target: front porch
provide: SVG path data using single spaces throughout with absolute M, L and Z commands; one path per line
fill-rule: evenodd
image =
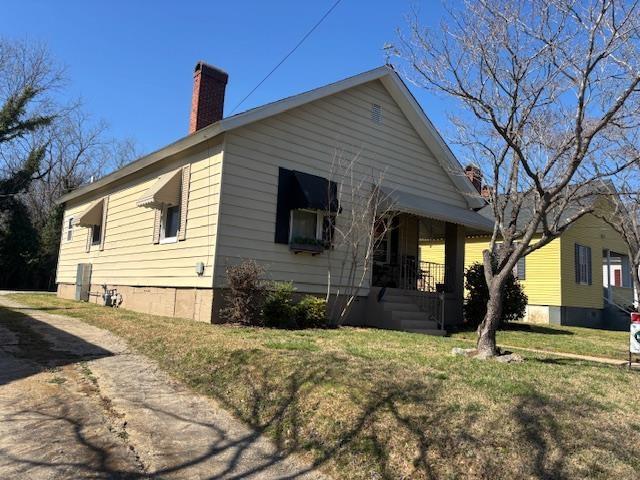
M 391 223 L 384 236 L 380 238 L 373 258 L 371 288 L 367 303 L 367 325 L 382 328 L 415 331 L 432 334 L 445 334 L 447 327 L 463 324 L 465 238 L 467 234 L 485 233 L 492 230 L 493 222 L 474 211 L 410 193 L 383 187 L 382 191 L 390 203 L 388 208 L 392 213 L 387 221 Z M 439 241 L 444 245 L 442 262 L 425 261 L 420 258 L 420 243 L 428 240 Z
M 374 255 L 371 286 L 367 310 L 368 324 L 375 327 L 435 334 L 446 334 L 446 328 L 463 323 L 464 259 L 465 226 L 427 218 L 407 213 L 399 213 L 392 218 L 390 228 L 378 244 Z M 420 259 L 420 242 L 430 238 L 444 239 L 445 252 L 442 264 Z

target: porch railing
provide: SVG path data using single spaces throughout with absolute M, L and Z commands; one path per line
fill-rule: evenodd
M 429 320 L 435 321 L 438 329 L 444 329 L 444 299 L 445 265 L 432 262 L 419 261 L 409 257 L 404 259 L 400 267 L 400 288 L 409 291 L 415 302 L 421 311 L 426 313 Z
M 426 292 L 438 292 L 444 290 L 445 274 L 445 265 L 432 262 L 420 261 L 410 257 L 404 259 L 400 266 L 399 287 L 406 290 L 416 290 Z

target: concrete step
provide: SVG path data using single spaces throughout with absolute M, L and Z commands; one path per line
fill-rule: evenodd
M 403 331 L 414 333 L 418 333 L 427 335 L 438 336 L 443 336 L 447 335 L 445 330 L 433 329 L 403 329 Z
M 414 301 L 411 298 L 406 295 L 396 294 L 387 294 L 383 297 L 382 302 L 397 303 L 410 303 Z
M 424 312 L 420 311 L 396 311 L 391 312 L 393 320 L 399 320 L 403 319 L 412 320 L 417 320 L 428 321 L 428 314 Z
M 420 320 L 410 319 L 401 319 L 400 322 L 401 328 L 404 330 L 411 330 L 418 329 L 416 330 L 431 329 L 437 329 L 437 325 L 435 321 L 428 320 L 424 319 Z
M 412 312 L 420 312 L 419 308 L 416 304 L 408 302 L 407 303 L 399 302 L 383 302 L 382 304 L 385 311 L 389 311 L 393 312 L 397 311 Z

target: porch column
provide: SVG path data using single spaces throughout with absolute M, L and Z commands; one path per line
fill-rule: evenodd
M 463 319 L 464 283 L 464 260 L 465 238 L 465 230 L 463 226 L 450 223 L 445 223 L 445 286 L 446 290 L 445 299 L 445 327 L 449 325 L 462 323 Z
M 607 298 L 610 302 L 611 300 L 612 295 L 611 282 L 611 264 L 610 251 L 611 250 L 607 249 L 605 250 L 606 254 L 606 258 L 607 278 Z

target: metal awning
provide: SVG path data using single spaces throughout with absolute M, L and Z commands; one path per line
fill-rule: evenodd
M 171 172 L 166 173 L 159 177 L 155 184 L 148 189 L 136 202 L 137 206 L 141 207 L 154 208 L 158 209 L 163 207 L 163 205 L 172 206 L 180 204 L 180 192 L 182 176 L 182 169 L 178 169 Z
M 99 200 L 95 201 L 76 219 L 74 223 L 79 226 L 84 227 L 91 227 L 95 225 L 100 225 L 102 222 L 103 213 L 104 199 Z
M 381 190 L 385 198 L 384 199 L 392 210 L 461 225 L 483 231 L 490 232 L 493 230 L 494 222 L 474 211 L 450 205 L 439 201 L 405 192 L 387 187 L 382 187 Z

